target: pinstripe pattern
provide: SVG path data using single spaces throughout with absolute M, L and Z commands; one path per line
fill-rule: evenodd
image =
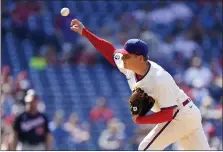
M 144 150 L 145 152 L 149 147 L 155 140 L 163 131 L 170 123 L 172 120 L 168 122 L 164 125 L 164 126 L 158 133 L 150 142 L 146 147 Z M 180 110 L 177 110 L 174 115 L 173 118 L 174 119 L 179 111 Z

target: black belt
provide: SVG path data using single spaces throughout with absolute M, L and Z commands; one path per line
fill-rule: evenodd
M 192 100 L 188 98 L 189 99 L 185 100 L 182 104 L 184 105 L 182 106 L 185 106 Z

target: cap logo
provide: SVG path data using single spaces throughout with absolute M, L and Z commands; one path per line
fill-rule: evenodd
M 120 57 L 117 53 L 115 56 L 116 61 L 117 60 L 121 58 Z
M 137 111 L 137 107 L 133 107 L 133 111 Z

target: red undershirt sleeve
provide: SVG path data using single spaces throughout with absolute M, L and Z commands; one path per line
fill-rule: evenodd
M 173 112 L 174 108 L 170 108 L 172 109 L 162 110 L 156 113 L 150 115 L 144 116 L 138 116 L 136 119 L 136 123 L 139 124 L 156 124 L 165 122 L 170 121 L 173 119 Z
M 82 32 L 82 35 L 86 37 L 99 52 L 113 65 L 116 66 L 113 59 L 113 55 L 116 49 L 115 48 L 111 43 L 103 39 L 98 37 L 89 31 L 85 28 L 84 28 Z

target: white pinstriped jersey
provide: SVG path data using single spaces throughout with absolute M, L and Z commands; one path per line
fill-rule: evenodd
M 137 80 L 134 72 L 130 70 L 124 68 L 123 62 L 121 58 L 123 54 L 119 53 L 115 53 L 114 55 L 114 59 L 115 63 L 120 71 L 126 76 L 130 89 L 132 90 L 136 87 L 142 88 L 147 94 L 151 96 L 155 99 L 155 103 L 152 109 L 150 109 L 154 112 L 158 112 L 162 108 L 166 108 L 178 105 L 186 100 L 188 97 L 184 92 L 184 91 L 179 88 L 170 74 L 166 71 L 160 66 L 154 62 L 152 61 L 148 61 L 152 64 L 151 65 L 150 69 L 142 79 L 138 81 Z

